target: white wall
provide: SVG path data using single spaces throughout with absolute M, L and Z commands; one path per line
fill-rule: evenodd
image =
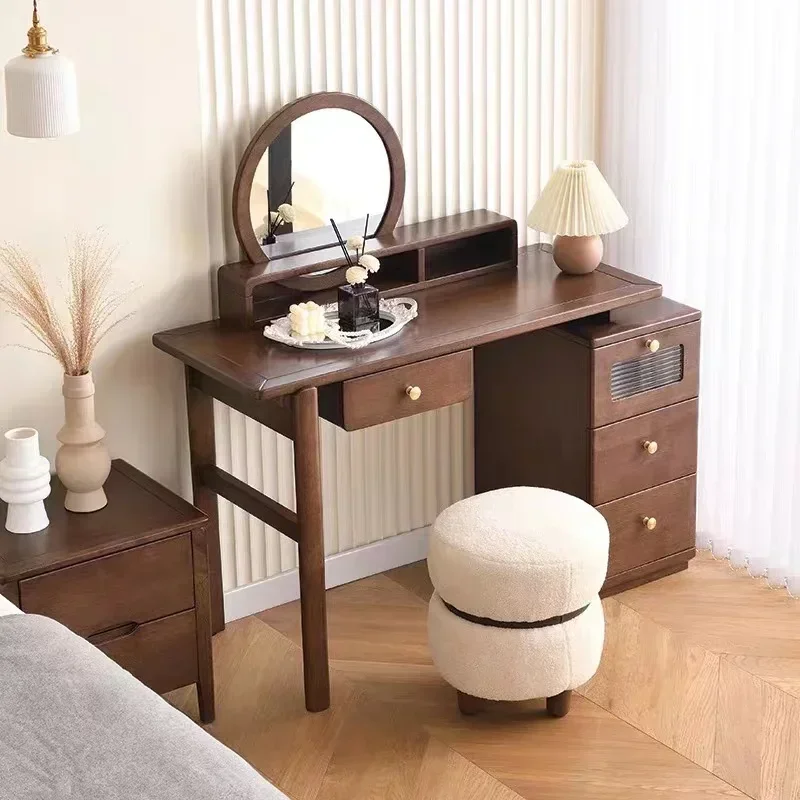
M 15 241 L 38 256 L 54 288 L 65 275 L 65 236 L 76 230 L 106 226 L 111 238 L 123 245 L 119 265 L 123 283 L 134 280 L 142 287 L 131 303 L 137 315 L 115 331 L 101 347 L 95 365 L 98 419 L 106 427 L 112 456 L 120 456 L 174 488 L 178 488 L 183 437 L 181 371 L 177 362 L 154 349 L 150 341 L 153 331 L 210 317 L 209 257 L 202 166 L 195 0 L 79 0 L 78 2 L 41 2 L 39 11 L 52 43 L 75 61 L 79 79 L 82 127 L 77 135 L 53 141 L 18 139 L 0 131 L 0 239 Z M 53 360 L 18 348 L 0 347 L 0 429 L 29 424 L 39 429 L 45 453 L 52 460 L 56 447 L 55 434 L 63 420 L 59 368 Z M 31 5 L 27 0 L 6 0 L 0 13 L 0 59 L 4 64 L 25 45 Z M 0 313 L 0 344 L 32 342 L 16 320 Z

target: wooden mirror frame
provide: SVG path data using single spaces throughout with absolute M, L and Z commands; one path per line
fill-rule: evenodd
M 292 122 L 313 111 L 329 108 L 338 108 L 354 112 L 367 121 L 380 136 L 387 154 L 390 176 L 389 195 L 385 211 L 372 236 L 376 237 L 394 230 L 403 204 L 405 188 L 405 163 L 400 140 L 388 120 L 374 107 L 362 99 L 350 94 L 334 92 L 322 92 L 305 96 L 287 104 L 270 117 L 259 129 L 249 143 L 240 161 L 234 183 L 232 205 L 234 229 L 242 250 L 252 264 L 266 263 L 270 260 L 256 237 L 250 214 L 250 201 L 253 181 L 257 167 L 269 147 Z M 335 237 L 332 242 L 315 248 L 299 248 L 295 253 L 336 245 Z

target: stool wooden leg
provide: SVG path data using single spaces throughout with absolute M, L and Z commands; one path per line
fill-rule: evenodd
M 571 699 L 571 690 L 567 690 L 559 694 L 546 699 L 546 705 L 548 714 L 554 717 L 564 717 L 569 711 Z
M 457 696 L 458 706 L 461 713 L 468 716 L 475 715 L 484 708 L 485 701 L 484 700 L 462 692 L 457 690 Z

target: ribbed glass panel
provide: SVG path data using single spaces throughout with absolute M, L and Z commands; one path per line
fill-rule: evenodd
M 682 381 L 684 365 L 684 345 L 676 345 L 664 349 L 656 353 L 651 353 L 629 360 L 615 363 L 611 369 L 611 396 L 615 401 Z

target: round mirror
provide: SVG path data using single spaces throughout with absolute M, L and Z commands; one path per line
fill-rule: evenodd
M 357 234 L 372 237 L 393 229 L 399 214 L 404 188 L 404 166 L 400 144 L 393 129 L 377 110 L 359 98 L 336 93 L 323 93 L 302 98 L 285 107 L 264 124 L 249 145 L 240 165 L 234 190 L 234 220 L 238 238 L 250 260 L 256 263 L 273 260 L 338 245 L 330 219 L 335 220 L 343 238 Z

